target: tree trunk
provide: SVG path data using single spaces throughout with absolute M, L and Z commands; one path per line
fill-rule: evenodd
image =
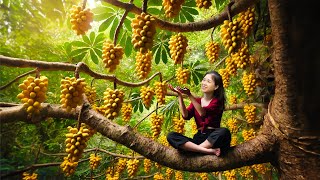
M 276 135 L 279 139 L 278 153 L 275 166 L 278 168 L 281 179 L 320 179 L 320 151 L 320 133 L 319 129 L 320 109 L 318 104 L 320 97 L 319 74 L 315 71 L 320 69 L 319 55 L 319 33 L 313 24 L 318 21 L 317 12 L 317 6 L 311 3 L 282 0 L 269 0 L 270 17 L 272 26 L 272 34 L 274 47 L 274 51 L 272 59 L 275 67 L 275 96 L 270 106 L 268 119 L 272 122 L 277 131 Z

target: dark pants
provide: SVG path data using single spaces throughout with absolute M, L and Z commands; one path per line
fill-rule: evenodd
M 223 154 L 230 146 L 231 139 L 231 135 L 230 131 L 226 128 L 223 127 L 221 128 L 208 129 L 204 131 L 203 132 L 199 131 L 191 138 L 185 136 L 179 133 L 175 132 L 170 132 L 167 136 L 167 140 L 171 146 L 172 146 L 177 149 L 182 150 L 180 147 L 182 145 L 189 141 L 190 141 L 198 145 L 205 141 L 206 140 L 207 140 L 214 146 L 211 148 L 220 148 L 221 150 L 221 154 Z

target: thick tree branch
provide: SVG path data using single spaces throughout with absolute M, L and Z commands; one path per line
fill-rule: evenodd
M 209 155 L 192 155 L 182 154 L 178 151 L 170 147 L 167 147 L 149 138 L 142 135 L 138 132 L 128 126 L 121 126 L 109 120 L 102 115 L 89 108 L 85 108 L 81 116 L 82 117 L 81 121 L 87 124 L 108 138 L 121 144 L 133 150 L 143 156 L 162 165 L 179 170 L 198 172 L 203 172 L 222 171 L 241 167 L 245 165 L 249 165 L 269 162 L 271 158 L 270 155 L 273 145 L 276 141 L 274 137 L 267 133 L 265 134 L 262 133 L 252 140 L 231 148 L 224 157 L 220 157 Z M 41 110 L 41 116 L 72 119 L 77 119 L 77 115 L 80 111 L 78 107 L 75 112 L 68 113 L 59 106 L 47 104 Z M 12 121 L 18 119 L 24 120 L 27 116 L 26 112 L 22 110 L 22 106 L 17 106 L 4 109 L 0 112 L 0 117 L 1 121 Z
M 223 21 L 228 19 L 227 9 L 218 15 L 206 20 L 190 23 L 173 23 L 162 20 L 155 17 L 157 25 L 158 28 L 175 32 L 189 32 L 207 30 L 217 26 L 223 23 Z M 231 8 L 231 13 L 233 14 L 237 14 L 241 12 L 246 10 L 249 7 L 259 1 L 257 0 L 239 0 L 234 3 Z M 130 11 L 136 14 L 141 14 L 142 10 L 133 4 L 121 2 L 117 0 L 103 0 L 106 2 L 117 7 L 124 9 L 130 9 Z

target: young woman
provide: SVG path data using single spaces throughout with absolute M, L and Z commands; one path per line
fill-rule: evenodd
M 201 83 L 201 91 L 203 92 L 203 96 L 199 98 L 193 96 L 189 89 L 185 88 L 177 87 L 174 88 L 170 83 L 168 86 L 170 89 L 178 94 L 179 105 L 179 109 L 184 119 L 188 120 L 194 117 L 198 130 L 198 132 L 191 138 L 185 136 L 179 133 L 175 132 L 171 132 L 167 135 L 167 139 L 170 145 L 177 149 L 186 151 L 197 152 L 205 154 L 212 154 L 218 156 L 226 151 L 230 146 L 231 136 L 230 131 L 226 128 L 220 127 L 221 118 L 225 107 L 225 95 L 222 78 L 220 74 L 215 71 L 211 71 L 206 73 Z M 183 94 L 187 95 L 191 102 L 191 103 L 187 109 L 183 100 Z

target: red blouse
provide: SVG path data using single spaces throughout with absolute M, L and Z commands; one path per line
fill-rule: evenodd
M 188 106 L 187 110 L 188 112 L 188 116 L 186 117 L 182 117 L 186 120 L 190 120 L 193 116 L 195 119 L 198 130 L 200 127 L 202 130 L 206 128 L 207 127 L 219 128 L 223 111 L 220 107 L 221 106 L 218 99 L 217 98 L 213 98 L 208 105 L 209 106 L 202 107 L 206 112 L 205 116 L 201 117 L 197 111 L 192 103 Z M 201 98 L 196 98 L 196 100 L 200 105 L 201 103 Z

